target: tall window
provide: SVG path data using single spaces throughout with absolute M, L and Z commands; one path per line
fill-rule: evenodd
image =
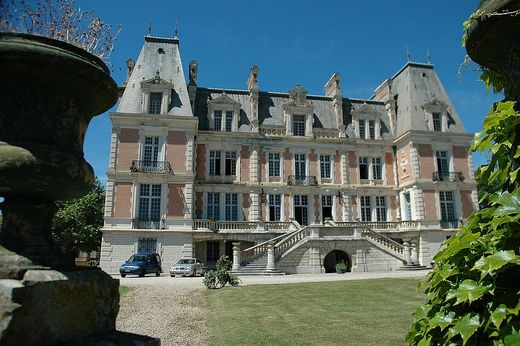
M 281 195 L 269 195 L 269 200 L 268 198 L 269 206 L 269 221 L 281 221 Z
M 370 196 L 360 196 L 361 216 L 361 221 L 366 222 L 370 222 L 371 220 L 371 211 Z
M 293 135 L 296 136 L 305 136 L 305 116 L 303 115 L 293 115 Z
M 138 217 L 139 221 L 146 221 L 159 222 L 161 217 L 161 184 L 139 184 L 139 198 Z
M 358 119 L 359 137 L 359 138 L 364 139 L 366 139 L 366 134 L 365 121 L 364 119 L 360 119 L 359 121 Z
M 159 153 L 159 137 L 145 137 L 145 141 L 143 151 L 143 155 L 144 167 L 156 167 L 158 159 Z
M 320 155 L 320 174 L 322 179 L 330 179 L 331 177 L 331 159 L 330 155 Z
M 411 198 L 411 196 L 409 192 L 408 192 L 404 194 L 404 202 L 405 206 L 404 210 L 405 214 L 404 220 L 412 220 Z
M 325 221 L 326 218 L 328 218 L 332 219 L 332 209 L 333 203 L 332 196 L 328 195 L 327 196 L 323 196 L 321 197 L 322 209 L 322 221 Z
M 233 111 L 226 111 L 225 124 L 225 131 L 229 131 L 228 132 L 232 131 L 233 115 Z
M 280 154 L 278 153 L 269 153 L 268 155 L 269 173 L 269 177 L 279 177 L 280 175 Z
M 373 140 L 375 139 L 375 122 L 374 120 L 370 120 L 368 121 L 369 133 L 369 138 Z
M 306 155 L 304 154 L 294 154 L 294 160 L 295 168 L 294 172 L 297 179 L 305 179 L 306 175 Z
M 221 152 L 219 151 L 210 151 L 210 158 L 209 175 L 220 175 L 221 173 L 220 169 L 221 165 Z
M 140 238 L 142 239 L 138 239 L 138 243 L 137 250 L 138 253 L 153 253 L 157 252 L 157 239 L 155 238 Z
M 238 194 L 236 193 L 226 193 L 225 196 L 225 220 L 228 221 L 237 221 L 238 219 Z
M 228 176 L 232 176 L 236 175 L 236 152 L 226 152 L 225 167 L 225 175 Z
M 207 194 L 207 218 L 215 220 L 220 220 L 220 194 L 211 192 Z
M 456 220 L 455 215 L 453 195 L 453 191 L 441 191 L 439 192 L 440 198 L 441 220 L 442 221 L 454 221 Z
M 369 167 L 368 158 L 366 157 L 360 157 L 359 160 L 359 165 L 360 179 L 369 179 Z
M 435 132 L 441 132 L 442 130 L 441 114 L 439 113 L 433 113 L 432 116 L 433 123 L 433 127 Z
M 149 106 L 149 113 L 152 114 L 160 114 L 161 112 L 162 97 L 162 93 L 150 93 Z
M 437 168 L 438 170 L 439 176 L 441 180 L 446 180 L 445 176 L 449 174 L 449 167 L 447 153 L 446 151 L 436 151 Z
M 386 200 L 384 196 L 377 196 L 375 197 L 376 207 L 376 217 L 378 222 L 382 222 L 387 221 L 386 212 L 387 214 L 386 205 Z
M 308 209 L 307 211 L 308 197 L 305 195 L 295 195 L 294 198 L 294 213 L 296 221 L 301 225 L 308 225 Z
M 381 180 L 382 178 L 382 173 L 381 158 L 372 158 L 372 174 L 373 174 L 372 178 L 376 180 Z
M 217 109 L 214 113 L 214 130 L 217 131 L 221 131 L 222 117 L 222 111 L 218 110 Z

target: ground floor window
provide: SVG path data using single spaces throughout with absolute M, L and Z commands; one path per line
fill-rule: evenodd
M 225 194 L 225 220 L 228 221 L 237 221 L 238 219 L 238 195 L 237 193 L 234 193 L 230 194 Z
M 330 196 L 321 196 L 322 210 L 322 221 L 325 221 L 326 217 L 332 219 L 332 211 L 333 201 L 332 196 L 328 195 Z
M 269 195 L 268 201 L 269 203 L 269 221 L 280 221 L 281 219 L 281 195 Z
M 361 221 L 364 222 L 368 222 L 372 221 L 371 214 L 371 209 L 370 196 L 360 196 L 361 216 Z
M 219 241 L 208 241 L 207 244 L 207 255 L 206 257 L 208 262 L 216 262 L 219 258 L 220 254 L 220 250 L 219 245 L 220 247 Z
M 382 222 L 387 221 L 386 212 L 387 214 L 386 205 L 386 201 L 384 196 L 377 196 L 375 197 L 376 205 L 376 218 L 378 222 Z
M 304 195 L 295 195 L 294 198 L 294 217 L 297 222 L 301 225 L 308 225 L 308 208 L 307 210 L 308 202 L 308 196 Z
M 155 238 L 142 238 L 138 240 L 137 252 L 140 253 L 153 253 L 157 252 L 157 239 Z

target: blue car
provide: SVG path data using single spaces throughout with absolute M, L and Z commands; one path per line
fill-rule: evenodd
M 138 275 L 142 277 L 149 273 L 155 273 L 156 276 L 160 276 L 162 271 L 161 266 L 161 260 L 159 254 L 155 253 L 139 253 L 131 256 L 119 269 L 121 277 L 131 274 Z

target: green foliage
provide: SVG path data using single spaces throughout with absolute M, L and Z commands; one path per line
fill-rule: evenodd
M 341 272 L 346 272 L 347 270 L 347 266 L 345 262 L 339 262 L 337 263 L 336 264 L 336 270 L 340 271 Z
M 435 256 L 436 266 L 422 284 L 428 299 L 427 303 L 415 312 L 413 325 L 407 337 L 408 343 L 416 345 L 479 345 L 483 344 L 502 345 L 520 345 L 520 210 L 520 190 L 518 173 L 520 169 L 520 107 L 515 101 L 507 100 L 494 104 L 484 121 L 483 131 L 476 134 L 472 147 L 473 151 L 487 152 L 491 154 L 490 162 L 479 167 L 476 178 L 482 188 L 479 196 L 482 209 L 471 214 L 466 226 L 444 243 L 444 249 Z M 499 73 L 484 69 L 481 78 L 487 89 L 492 87 L 495 92 L 503 91 L 508 96 L 508 85 Z
M 101 228 L 103 225 L 103 213 L 105 196 L 103 187 L 96 178 L 94 186 L 88 194 L 80 198 L 68 201 L 58 202 L 58 210 L 55 215 L 53 220 L 52 233 L 55 240 L 67 253 L 76 253 L 80 251 L 87 252 L 95 251 L 99 250 L 102 235 Z
M 234 286 L 238 286 L 239 280 L 237 276 L 229 272 L 232 268 L 232 263 L 227 256 L 221 256 L 217 262 L 215 270 L 210 270 L 206 271 L 204 276 L 203 283 L 208 289 L 217 289 L 223 287 L 227 284 Z

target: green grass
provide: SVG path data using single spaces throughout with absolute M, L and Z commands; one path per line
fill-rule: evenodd
M 204 291 L 205 304 L 209 312 L 208 320 L 210 344 L 215 345 L 406 345 L 404 339 L 412 321 L 411 314 L 424 301 L 424 294 L 416 292 L 417 280 L 409 279 L 378 279 L 370 280 L 310 283 L 279 285 L 257 285 Z
M 120 298 L 124 296 L 130 292 L 133 288 L 126 286 L 119 286 L 119 290 Z

